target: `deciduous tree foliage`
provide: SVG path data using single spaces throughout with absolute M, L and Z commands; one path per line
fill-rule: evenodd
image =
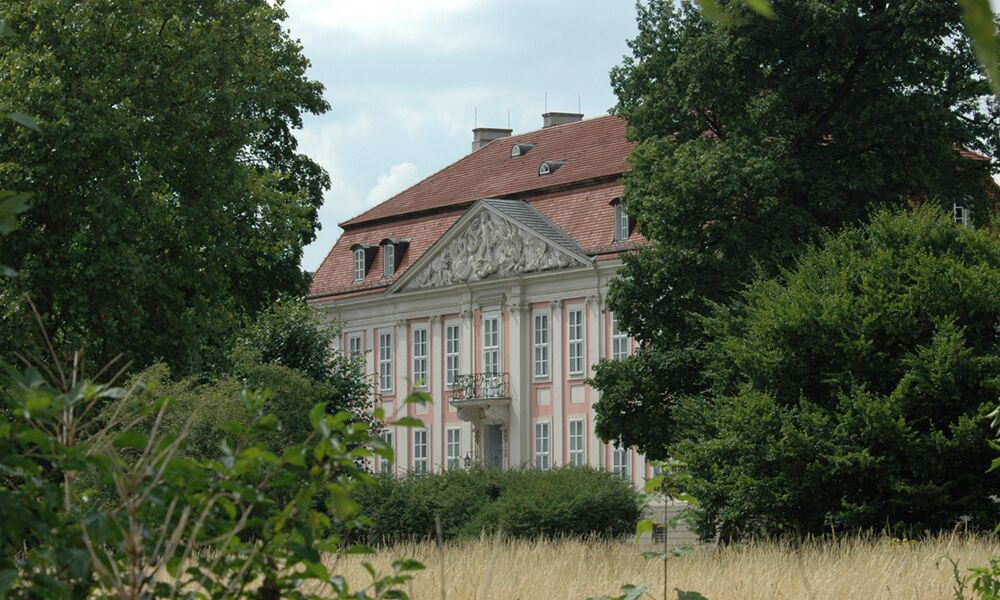
M 629 135 L 637 142 L 623 202 L 652 246 L 625 257 L 619 280 L 612 285 L 608 300 L 626 328 L 643 343 L 638 355 L 620 364 L 600 364 L 594 382 L 604 393 L 596 406 L 598 435 L 639 447 L 651 457 L 663 457 L 675 430 L 671 407 L 681 398 L 702 393 L 707 385 L 699 355 L 705 339 L 699 319 L 714 303 L 725 302 L 755 274 L 773 275 L 820 233 L 863 221 L 873 208 L 927 200 L 951 208 L 953 200 L 972 206 L 981 223 L 986 221 L 990 203 L 984 198 L 985 162 L 964 157 L 958 147 L 992 154 L 996 145 L 995 102 L 969 48 L 957 3 L 940 1 L 778 0 L 772 3 L 776 18 L 767 19 L 738 2 L 718 2 L 734 17 L 723 23 L 706 21 L 692 4 L 657 0 L 638 5 L 638 36 L 629 43 L 633 53 L 611 75 L 619 102 L 615 111 L 629 120 Z
M 33 191 L 32 209 L 23 217 L 21 230 L 0 242 L 0 257 L 21 275 L 0 285 L 4 340 L 13 343 L 22 338 L 16 324 L 24 317 L 23 293 L 28 291 L 60 347 L 85 348 L 96 364 L 123 349 L 142 366 L 160 357 L 182 372 L 202 368 L 244 310 L 252 313 L 284 293 L 304 293 L 308 282 L 299 268 L 302 247 L 314 238 L 318 208 L 330 178 L 317 164 L 297 151 L 293 130 L 301 126 L 302 114 L 327 111 L 322 85 L 305 76 L 308 61 L 281 25 L 285 14 L 279 3 L 255 0 L 197 2 L 120 0 L 66 3 L 54 0 L 0 1 L 0 15 L 5 16 L 11 33 L 0 40 L 0 105 L 31 114 L 38 120 L 37 135 L 0 122 L 0 179 L 5 189 Z
M 724 538 L 752 534 L 822 533 L 831 529 L 896 527 L 914 531 L 952 528 L 967 518 L 970 528 L 993 529 L 1000 480 L 982 475 L 991 466 L 990 419 L 1000 388 L 1000 243 L 994 234 L 957 227 L 944 215 L 922 209 L 915 212 L 879 213 L 867 227 L 849 229 L 804 254 L 795 268 L 753 284 L 728 307 L 718 307 L 706 321 L 708 340 L 703 355 L 710 381 L 708 394 L 684 399 L 677 411 L 685 437 L 670 450 L 690 470 L 689 490 L 700 500 L 703 534 L 721 532 Z

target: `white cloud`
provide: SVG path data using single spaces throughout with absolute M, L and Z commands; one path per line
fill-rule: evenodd
M 347 32 L 367 41 L 390 39 L 409 42 L 420 41 L 438 45 L 449 45 L 452 41 L 448 36 L 440 35 L 442 22 L 446 19 L 466 13 L 471 9 L 483 4 L 484 0 L 368 0 L 362 2 L 355 0 L 289 0 L 286 4 L 286 9 L 290 16 L 289 25 L 296 34 L 317 35 L 327 35 L 335 31 Z
M 374 205 L 402 191 L 417 181 L 418 171 L 416 165 L 410 162 L 404 162 L 392 166 L 387 173 L 380 175 L 375 185 L 369 192 L 366 199 L 369 205 Z

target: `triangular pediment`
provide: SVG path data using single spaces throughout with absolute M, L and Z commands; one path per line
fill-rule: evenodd
M 388 293 L 443 287 L 477 281 L 508 278 L 527 273 L 591 265 L 591 260 L 575 241 L 532 206 L 520 200 L 486 199 L 476 203 L 409 268 L 389 289 Z

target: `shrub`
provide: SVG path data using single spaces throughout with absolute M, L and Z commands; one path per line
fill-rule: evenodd
M 350 497 L 352 489 L 372 481 L 357 461 L 392 453 L 364 424 L 352 423 L 348 413 L 327 414 L 320 403 L 308 411 L 312 433 L 307 443 L 285 446 L 279 455 L 258 442 L 275 431 L 280 417 L 267 413 L 263 397 L 250 391 L 238 394 L 251 422 L 228 421 L 222 413 L 235 407 L 213 403 L 226 395 L 201 397 L 223 420 L 212 425 L 220 442 L 214 454 L 205 458 L 179 456 L 188 438 L 164 431 L 169 422 L 184 415 L 167 415 L 169 403 L 156 396 L 142 408 L 155 423 L 145 431 L 131 428 L 133 402 L 128 391 L 86 381 L 75 368 L 68 377 L 47 381 L 37 369 L 16 370 L 0 364 L 0 595 L 44 599 L 104 597 L 135 598 L 407 598 L 399 587 L 420 564 L 409 560 L 394 561 L 390 575 L 382 577 L 372 570 L 373 582 L 363 590 L 351 590 L 344 579 L 330 574 L 322 559 L 326 553 L 367 551 L 345 546 L 337 533 L 361 527 L 365 521 Z M 113 503 L 93 502 L 77 476 L 86 469 L 95 474 L 99 484 L 112 489 Z M 205 407 L 189 389 L 179 390 L 191 397 L 187 406 L 195 411 Z M 246 477 L 267 470 L 268 477 Z
M 435 516 L 439 514 L 445 539 L 476 537 L 499 530 L 507 535 L 519 538 L 570 536 L 617 536 L 632 533 L 640 512 L 638 495 L 628 484 L 606 473 L 587 468 L 565 467 L 548 471 L 526 469 L 505 471 L 476 468 L 429 475 L 415 475 L 400 479 L 382 477 L 374 487 L 359 490 L 358 500 L 374 524 L 367 532 L 369 543 L 387 543 L 432 538 L 436 535 Z
M 703 506 L 702 532 L 710 536 L 719 530 L 725 538 L 764 533 L 774 535 L 820 533 L 825 531 L 890 527 L 905 531 L 950 529 L 961 520 L 980 530 L 994 527 L 1000 480 L 980 475 L 991 465 L 988 413 L 995 407 L 1000 385 L 1000 348 L 996 338 L 1000 319 L 1000 242 L 992 231 L 970 231 L 931 211 L 919 210 L 912 213 L 878 213 L 868 226 L 846 231 L 803 255 L 797 267 L 778 278 L 758 281 L 743 293 L 739 302 L 719 311 L 706 324 L 711 337 L 707 359 L 713 393 L 683 402 L 679 416 L 688 436 L 672 453 L 689 467 L 693 479 L 689 491 Z

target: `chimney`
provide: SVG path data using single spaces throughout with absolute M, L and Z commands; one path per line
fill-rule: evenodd
M 543 128 L 578 122 L 583 119 L 583 114 L 577 113 L 553 112 L 548 112 L 543 114 Z
M 483 127 L 478 127 L 473 130 L 474 137 L 471 148 L 473 153 L 493 140 L 512 136 L 512 129 L 493 128 Z

